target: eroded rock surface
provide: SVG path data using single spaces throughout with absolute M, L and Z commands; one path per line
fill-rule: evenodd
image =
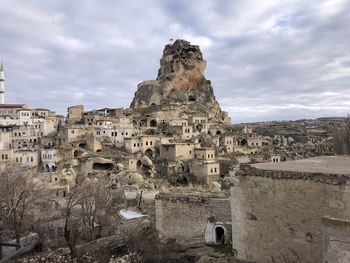
M 214 95 L 213 88 L 210 81 L 205 79 L 204 72 L 206 64 L 199 46 L 193 45 L 189 42 L 184 40 L 177 40 L 172 44 L 166 45 L 163 51 L 163 55 L 160 61 L 160 66 L 156 80 L 144 81 L 139 84 L 133 100 L 130 106 L 132 108 L 146 108 L 152 106 L 167 106 L 173 104 L 177 104 L 188 105 L 188 108 L 193 108 L 200 107 L 200 111 L 208 111 L 215 112 L 215 116 L 222 119 L 222 111 Z

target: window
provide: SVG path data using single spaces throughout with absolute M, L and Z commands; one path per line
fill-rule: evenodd
M 146 141 L 146 146 L 148 146 L 148 141 Z
M 76 132 L 73 130 L 71 130 L 71 134 L 74 134 Z
M 34 161 L 33 158 L 33 157 L 30 158 L 31 160 L 32 163 Z

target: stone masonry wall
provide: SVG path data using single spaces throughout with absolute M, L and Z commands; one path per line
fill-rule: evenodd
M 165 241 L 169 239 L 175 239 L 177 243 L 183 246 L 188 246 L 201 244 L 205 244 L 205 231 L 208 224 L 209 220 L 214 220 L 224 225 L 230 232 L 231 226 L 230 209 L 228 199 L 226 198 L 216 198 L 200 196 L 161 194 L 156 196 L 156 227 L 159 232 L 160 238 Z
M 350 263 L 350 221 L 342 219 L 327 217 L 322 217 L 322 224 L 323 242 L 322 240 L 323 248 L 323 256 L 322 263 Z
M 239 259 L 261 262 L 271 262 L 271 256 L 278 262 L 281 257 L 296 257 L 296 254 L 302 258 L 301 262 L 321 262 L 322 248 L 321 218 L 325 215 L 341 218 L 349 218 L 350 212 L 350 198 L 347 192 L 348 187 L 345 180 L 337 178 L 333 181 L 331 176 L 325 175 L 321 181 L 322 175 L 315 176 L 288 172 L 288 179 L 284 179 L 283 172 L 277 171 L 268 171 L 255 173 L 253 169 L 237 177 L 235 182 L 231 189 L 232 237 L 232 246 Z

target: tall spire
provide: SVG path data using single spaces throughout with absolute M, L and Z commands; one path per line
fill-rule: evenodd
M 0 104 L 4 104 L 5 98 L 5 76 L 3 66 L 3 62 L 1 62 L 0 69 Z

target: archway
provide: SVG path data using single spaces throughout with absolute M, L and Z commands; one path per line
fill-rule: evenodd
M 145 151 L 145 155 L 150 158 L 153 158 L 153 153 L 152 149 L 148 149 Z
M 217 132 L 216 130 L 216 135 L 221 135 L 221 131 L 219 129 Z
M 150 123 L 150 127 L 157 127 L 157 121 L 155 120 L 151 120 Z
M 75 150 L 74 152 L 74 156 L 75 158 L 80 157 L 82 152 L 79 150 Z
M 246 141 L 245 139 L 241 140 L 241 144 L 240 142 L 241 146 L 247 146 L 247 140 Z
M 215 229 L 215 244 L 220 245 L 224 245 L 225 241 L 225 229 L 221 226 L 216 226 Z
M 203 128 L 202 124 L 198 124 L 197 126 L 196 124 L 196 131 L 201 132 Z

